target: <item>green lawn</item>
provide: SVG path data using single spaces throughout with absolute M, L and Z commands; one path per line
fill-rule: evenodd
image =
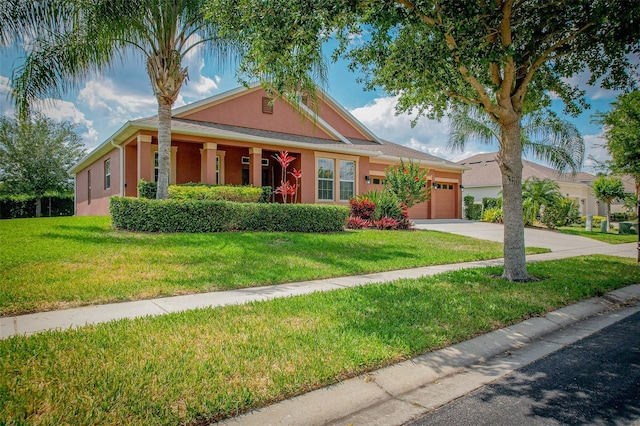
M 607 233 L 603 232 L 600 232 L 599 228 L 592 231 L 586 231 L 584 225 L 581 226 L 561 227 L 557 229 L 565 234 L 577 235 L 612 244 L 618 244 L 629 243 L 638 241 L 638 235 L 619 235 L 615 229 Z
M 449 234 L 426 231 L 405 232 L 393 231 L 354 231 L 331 234 L 261 233 L 180 234 L 150 234 L 115 231 L 110 228 L 110 219 L 105 217 L 63 218 L 0 220 L 0 240 L 4 244 L 0 256 L 0 315 L 6 315 L 63 308 L 82 305 L 257 286 L 424 266 L 502 257 L 502 245 Z M 545 251 L 529 249 L 529 253 Z
M 206 424 L 374 369 L 458 342 L 624 285 L 640 282 L 640 270 L 632 259 L 601 256 L 592 256 L 529 264 L 529 271 L 541 281 L 530 283 L 512 283 L 497 279 L 502 269 L 497 267 L 452 272 L 428 278 L 368 286 L 215 309 L 205 309 L 133 320 L 123 320 L 62 332 L 48 332 L 28 337 L 14 337 L 0 342 L 0 424 L 56 425 L 61 424 L 146 425 Z

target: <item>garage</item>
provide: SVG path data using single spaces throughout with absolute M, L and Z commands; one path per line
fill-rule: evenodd
M 433 205 L 433 219 L 443 219 L 458 218 L 457 209 L 458 211 L 457 204 L 458 184 L 456 183 L 438 182 L 436 181 L 433 186 L 431 192 L 431 198 Z

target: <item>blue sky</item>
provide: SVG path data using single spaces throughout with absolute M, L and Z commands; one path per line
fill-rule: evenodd
M 76 124 L 88 150 L 93 148 L 105 140 L 127 121 L 156 114 L 157 108 L 142 58 L 133 55 L 123 63 L 115 65 L 110 72 L 94 76 L 83 83 L 72 93 L 68 93 L 61 99 L 48 99 L 41 108 L 43 113 L 55 119 L 71 121 Z M 396 117 L 394 109 L 396 100 L 382 91 L 365 91 L 362 85 L 356 82 L 358 75 L 349 71 L 345 62 L 329 63 L 328 85 L 326 89 L 329 94 L 380 137 L 444 158 L 455 161 L 483 152 L 495 151 L 498 147 L 471 143 L 464 152 L 453 152 L 447 148 L 448 123 L 446 118 L 439 122 L 421 118 L 413 129 L 410 125 L 411 117 L 403 115 Z M 189 81 L 183 88 L 176 107 L 235 88 L 239 85 L 232 69 L 220 69 L 211 61 L 205 60 L 197 51 L 185 60 L 189 68 Z M 606 151 L 600 146 L 603 142 L 601 138 L 602 128 L 590 122 L 594 111 L 607 111 L 618 93 L 586 85 L 587 75 L 579 75 L 572 80 L 587 91 L 587 99 L 592 107 L 576 118 L 565 117 L 576 125 L 583 135 L 588 154 L 600 160 L 606 158 Z M 12 115 L 13 108 L 8 98 L 8 86 L 13 67 L 19 65 L 24 54 L 17 47 L 0 49 L 0 114 Z M 562 103 L 554 100 L 553 108 L 557 113 L 562 113 Z M 593 171 L 591 161 L 585 159 L 584 171 Z

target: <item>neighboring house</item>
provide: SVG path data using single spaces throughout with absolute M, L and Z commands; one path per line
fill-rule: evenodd
M 386 169 L 401 159 L 412 159 L 429 169 L 429 185 L 433 187 L 430 200 L 410 209 L 410 218 L 460 218 L 462 213 L 461 180 L 464 166 L 380 139 L 323 91 L 318 96 L 316 113 L 305 105 L 305 98 L 297 109 L 281 98 L 271 102 L 267 93 L 258 84 L 248 88 L 239 88 L 173 110 L 170 184 L 193 182 L 276 187 L 281 180 L 281 169 L 272 156 L 284 149 L 296 158 L 291 166 L 302 171 L 298 200 L 303 203 L 347 204 L 351 197 L 369 190 L 382 188 Z M 140 180 L 155 181 L 157 177 L 157 116 L 128 122 L 70 170 L 75 176 L 76 215 L 108 215 L 109 198 L 114 195 L 137 196 L 137 184 Z
M 603 212 L 605 208 L 600 206 L 591 189 L 590 183 L 597 177 L 586 172 L 580 172 L 575 175 L 568 173 L 560 173 L 548 167 L 523 159 L 523 182 L 529 178 L 548 179 L 556 181 L 562 194 L 576 201 L 582 215 L 592 214 L 597 216 L 600 208 Z M 479 154 L 457 162 L 471 169 L 464 172 L 462 180 L 464 191 L 464 196 L 470 195 L 474 197 L 476 203 L 481 203 L 484 197 L 499 197 L 502 189 L 502 181 L 500 168 L 496 160 L 497 152 Z
M 630 194 L 636 194 L 636 189 L 637 191 L 635 180 L 632 176 L 628 175 L 617 176 L 622 180 L 624 187 L 625 193 Z M 624 204 L 624 200 L 616 200 L 611 203 L 611 213 L 626 213 L 628 212 Z M 604 209 L 603 211 L 603 215 L 606 214 Z

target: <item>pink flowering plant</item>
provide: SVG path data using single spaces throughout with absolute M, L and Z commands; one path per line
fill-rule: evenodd
M 401 204 L 408 208 L 425 201 L 430 198 L 430 188 L 428 184 L 428 169 L 420 169 L 419 164 L 415 164 L 411 159 L 407 165 L 401 158 L 400 163 L 385 170 L 386 180 L 386 187 L 396 195 Z

